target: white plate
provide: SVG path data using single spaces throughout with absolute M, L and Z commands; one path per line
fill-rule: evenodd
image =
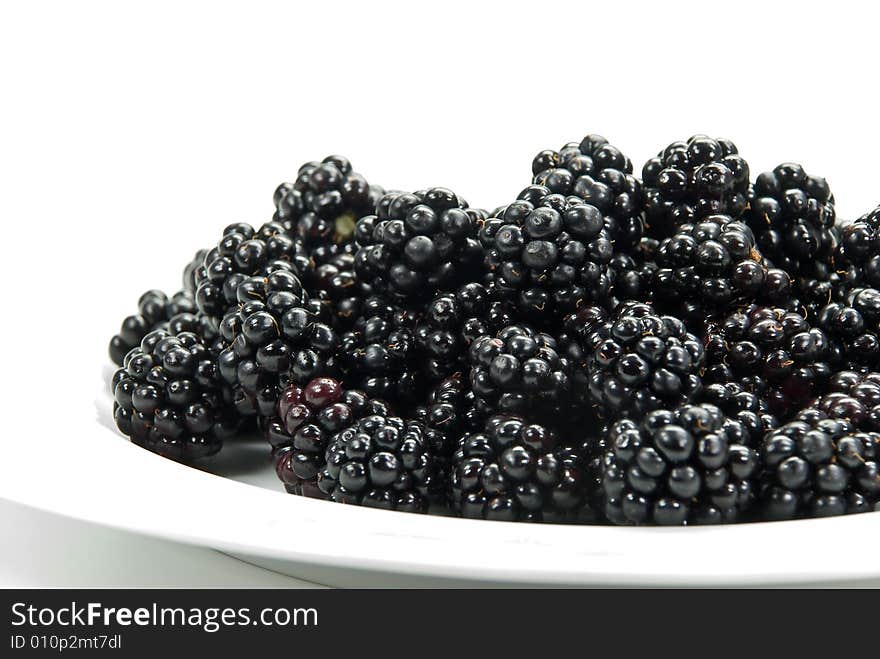
M 8 470 L 3 484 L 7 498 L 75 518 L 213 548 L 290 575 L 329 585 L 459 585 L 474 584 L 595 586 L 612 585 L 817 585 L 825 583 L 880 584 L 880 565 L 866 548 L 880 541 L 880 513 L 816 520 L 673 529 L 523 524 L 478 521 L 365 509 L 287 495 L 277 482 L 264 445 L 257 441 L 234 441 L 207 467 L 213 474 L 173 463 L 132 445 L 113 428 L 110 398 L 101 382 L 91 432 L 40 458 L 42 476 L 53 480 L 50 488 L 26 471 Z

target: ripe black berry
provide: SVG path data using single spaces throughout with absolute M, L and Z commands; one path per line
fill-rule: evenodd
M 642 174 L 644 183 L 646 222 L 649 233 L 658 238 L 670 236 L 683 224 L 693 224 L 711 215 L 726 214 L 736 218 L 742 214 L 746 206 L 749 181 L 749 166 L 738 153 L 737 146 L 728 140 L 710 138 L 704 135 L 696 135 L 683 142 L 675 142 L 645 164 Z
M 468 208 L 467 203 L 450 190 L 438 187 L 414 193 L 388 193 L 379 201 L 376 214 L 364 217 L 358 221 L 355 234 L 358 249 L 355 259 L 355 270 L 362 281 L 378 291 L 383 289 L 403 302 L 424 299 L 439 289 L 447 290 L 461 283 L 478 279 L 482 269 L 482 254 L 476 239 L 478 224 L 484 214 Z
M 197 335 L 187 332 L 174 336 L 163 330 L 154 330 L 145 336 L 140 345 L 127 354 L 122 367 L 113 376 L 114 400 L 114 417 L 120 431 L 131 438 L 132 442 L 151 451 L 176 460 L 189 461 L 209 456 L 220 450 L 223 440 L 237 431 L 239 420 L 232 408 L 229 392 L 219 377 L 214 356 Z
M 737 521 L 751 506 L 754 500 L 759 460 L 753 447 L 759 440 L 741 422 L 726 417 L 719 408 L 707 403 L 651 412 L 641 422 L 630 419 L 619 420 L 610 427 L 608 441 L 610 447 L 603 459 L 602 483 L 605 499 L 605 514 L 614 524 L 645 524 L 674 525 L 729 522 Z
M 464 435 L 453 457 L 449 491 L 450 505 L 456 513 L 469 518 L 509 521 L 582 522 L 595 519 L 589 504 L 592 493 L 586 452 L 580 444 L 563 441 L 547 426 L 529 423 L 520 417 L 494 416 L 487 421 L 483 431 Z

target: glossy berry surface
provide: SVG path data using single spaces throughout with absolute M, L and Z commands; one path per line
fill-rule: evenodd
M 378 202 L 377 213 L 360 219 L 355 230 L 355 238 L 358 248 L 355 259 L 355 269 L 360 278 L 377 290 L 383 290 L 399 300 L 407 301 L 428 298 L 432 293 L 473 279 L 480 272 L 482 255 L 477 239 L 478 220 L 482 219 L 482 213 L 469 208 L 467 202 L 450 190 L 438 187 L 414 193 L 389 193 Z
M 817 517 L 871 511 L 880 494 L 880 433 L 858 431 L 850 420 L 830 418 L 820 410 L 807 408 L 800 412 L 797 419 L 767 434 L 764 439 L 761 451 L 764 466 L 763 487 L 761 499 L 764 514 L 770 519 L 790 519 L 798 517 Z
M 725 214 L 738 218 L 746 208 L 749 183 L 749 167 L 733 142 L 725 139 L 714 139 L 704 135 L 695 135 L 684 141 L 674 142 L 645 164 L 642 171 L 645 199 L 646 224 L 650 235 L 659 238 L 670 236 L 683 224 L 692 224 L 712 215 Z
M 608 443 L 610 447 L 603 459 L 602 485 L 605 498 L 605 514 L 615 524 L 643 524 L 676 525 L 730 522 L 739 519 L 754 503 L 757 485 L 754 480 L 759 468 L 758 455 L 755 449 L 759 440 L 740 422 L 726 417 L 719 408 L 706 403 L 650 412 L 640 421 L 625 419 L 615 422 L 609 429 Z
M 452 508 L 464 517 L 505 521 L 535 521 L 568 522 L 593 519 L 593 513 L 589 505 L 591 492 L 586 449 L 578 442 L 566 442 L 544 425 L 529 423 L 520 417 L 494 416 L 487 420 L 484 430 L 463 436 L 453 457 L 449 495 Z
M 281 392 L 275 412 L 276 416 L 268 418 L 265 424 L 265 435 L 274 451 L 276 471 L 288 492 L 323 499 L 324 495 L 317 487 L 316 482 L 319 473 L 326 463 L 325 456 L 331 437 L 364 416 L 389 413 L 387 405 L 381 401 L 370 399 L 364 392 L 344 389 L 341 383 L 331 378 L 319 377 L 304 385 L 291 384 Z
M 336 502 L 410 512 L 427 512 L 429 504 L 439 496 L 442 482 L 439 478 L 432 448 L 426 438 L 424 426 L 418 422 L 380 414 L 375 414 L 362 418 L 333 437 L 326 453 L 326 464 L 319 474 L 317 486 L 328 498 Z
M 221 449 L 223 441 L 236 431 L 239 421 L 229 405 L 229 393 L 219 376 L 213 355 L 196 334 L 184 332 L 174 336 L 163 330 L 154 330 L 146 335 L 139 346 L 126 355 L 123 366 L 113 376 L 114 402 L 114 417 L 118 428 L 137 445 L 169 458 L 184 461 L 195 460 L 213 455 Z
M 631 416 L 639 418 L 649 412 L 664 406 L 681 404 L 692 400 L 699 394 L 702 384 L 701 377 L 705 356 L 702 342 L 688 332 L 685 324 L 673 316 L 660 316 L 650 304 L 630 302 L 622 304 L 609 319 L 587 334 L 587 343 L 589 350 L 589 389 L 592 400 L 609 419 Z

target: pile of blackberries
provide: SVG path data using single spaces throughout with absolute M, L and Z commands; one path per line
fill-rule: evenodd
M 137 446 L 188 463 L 215 455 L 229 436 L 260 430 L 283 487 L 292 494 L 364 506 L 498 520 L 560 523 L 676 525 L 788 519 L 874 511 L 880 494 L 880 207 L 852 221 L 838 219 L 828 183 L 790 162 L 753 177 L 733 141 L 699 135 L 672 143 L 636 173 L 628 156 L 596 134 L 535 156 L 531 182 L 493 212 L 476 208 L 447 188 L 387 192 L 364 178 L 340 155 L 306 163 L 274 192 L 274 212 L 263 225 L 231 224 L 185 266 L 179 293 L 146 292 L 110 344 L 110 357 L 119 367 L 112 380 L 116 424 Z

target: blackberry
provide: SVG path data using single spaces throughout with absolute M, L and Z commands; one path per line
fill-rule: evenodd
M 237 407 L 242 414 L 274 415 L 280 391 L 292 382 L 304 384 L 318 376 L 335 374 L 339 337 L 329 325 L 319 321 L 306 306 L 307 297 L 298 278 L 289 271 L 281 269 L 263 277 L 252 277 L 242 280 L 237 288 L 238 304 L 225 315 L 220 325 L 223 346 L 218 358 L 219 369 L 224 381 L 234 388 Z
M 698 398 L 699 403 L 706 403 L 716 406 L 728 417 L 742 424 L 752 438 L 758 438 L 771 429 L 778 427 L 779 423 L 778 418 L 770 412 L 770 408 L 766 400 L 736 382 L 705 384 Z
M 764 439 L 762 449 L 764 471 L 761 495 L 762 510 L 765 517 L 772 520 L 836 515 L 872 511 L 880 495 L 880 433 L 859 431 L 850 420 L 830 418 L 818 409 L 808 408 L 801 411 L 795 420 L 767 434 Z
M 182 274 L 183 291 L 185 291 L 189 294 L 194 297 L 199 283 L 204 277 L 205 273 L 204 268 L 204 260 L 208 250 L 202 249 L 197 251 L 191 261 L 186 265 Z
M 858 430 L 880 431 L 880 373 L 869 371 L 841 371 L 831 376 L 826 393 L 814 402 L 813 407 L 827 414 L 830 418 L 849 419 Z
M 415 301 L 423 299 L 438 290 L 447 290 L 463 282 L 478 280 L 482 272 L 482 253 L 477 238 L 478 222 L 483 220 L 483 212 L 470 209 L 465 201 L 449 189 L 437 187 L 414 193 L 388 193 L 378 202 L 376 214 L 360 218 L 355 229 L 355 238 L 358 248 L 355 259 L 355 271 L 363 282 L 373 287 L 376 292 L 384 290 L 401 301 Z
M 281 394 L 273 417 L 268 418 L 264 424 L 266 437 L 273 449 L 276 472 L 289 493 L 324 499 L 324 495 L 317 487 L 316 482 L 319 472 L 325 465 L 325 453 L 332 436 L 364 416 L 390 413 L 385 402 L 371 399 L 360 391 L 343 389 L 341 383 L 330 378 L 315 378 L 304 386 L 291 384 Z
M 432 388 L 423 404 L 416 407 L 413 412 L 413 418 L 424 425 L 429 436 L 429 443 L 436 448 L 437 458 L 448 459 L 453 448 L 457 446 L 458 441 L 465 433 L 480 430 L 489 414 L 485 407 L 478 402 L 469 387 L 466 377 L 456 372 Z
M 228 390 L 222 385 L 212 353 L 195 333 L 183 332 L 175 336 L 161 329 L 148 333 L 138 346 L 126 355 L 123 366 L 113 376 L 114 401 L 113 411 L 117 427 L 137 445 L 169 458 L 182 461 L 194 460 L 212 455 L 221 449 L 223 440 L 237 431 L 239 421 L 232 408 Z
M 557 151 L 544 149 L 532 161 L 533 183 L 546 187 L 552 193 L 564 195 L 573 194 L 599 209 L 603 215 L 617 249 L 624 250 L 635 246 L 642 237 L 644 230 L 642 216 L 642 194 L 640 181 L 632 175 L 633 169 L 630 159 L 600 135 L 588 135 L 579 142 L 570 142 Z
M 502 209 L 497 217 L 484 222 L 479 238 L 487 253 L 486 262 L 499 291 L 504 293 L 535 323 L 545 322 L 563 313 L 573 311 L 583 304 L 606 301 L 611 297 L 613 279 L 610 264 L 614 252 L 612 236 L 599 209 L 577 197 L 552 193 L 548 187 L 532 185 L 521 193 L 516 201 Z
M 320 162 L 307 162 L 299 168 L 296 179 L 292 182 L 279 185 L 274 194 L 275 211 L 273 221 L 281 224 L 290 235 L 298 238 L 317 264 L 324 263 L 338 254 L 353 250 L 354 227 L 359 218 L 375 213 L 376 206 L 384 191 L 381 187 L 369 184 L 363 176 L 353 171 L 350 161 L 343 156 L 333 155 Z
M 549 427 L 531 423 L 520 417 L 497 415 L 488 419 L 483 430 L 463 436 L 453 456 L 449 487 L 450 506 L 455 513 L 468 518 L 508 521 L 580 522 L 593 521 L 595 517 L 590 507 L 591 483 L 587 453 L 582 444 L 563 440 Z
M 853 287 L 867 287 L 880 288 L 880 206 L 855 221 L 836 228 L 839 235 L 839 245 L 834 257 L 832 272 L 837 276 L 838 287 L 833 291 L 837 293 Z M 836 298 L 827 300 L 827 302 L 839 301 L 839 294 Z
M 571 401 L 570 364 L 556 352 L 557 342 L 552 336 L 538 332 L 526 325 L 511 325 L 502 329 L 494 336 L 481 336 L 472 343 L 469 350 L 470 369 L 469 380 L 475 396 L 487 409 L 505 413 L 531 413 L 538 416 L 553 413 L 562 409 Z
M 302 244 L 289 236 L 283 226 L 276 222 L 270 222 L 255 230 L 251 225 L 240 223 L 227 226 L 218 245 L 207 252 L 204 258 L 204 269 L 196 291 L 196 302 L 200 311 L 218 322 L 233 307 L 241 302 L 237 289 L 242 282 L 252 277 L 265 277 L 277 272 L 287 272 L 302 280 L 311 276 L 312 266 Z
M 613 308 L 625 301 L 637 301 L 650 302 L 653 298 L 653 283 L 658 267 L 656 263 L 656 254 L 659 247 L 659 242 L 650 238 L 642 238 L 633 250 L 627 251 L 616 251 L 612 257 L 610 264 L 610 268 L 613 275 L 614 296 L 611 307 Z
M 657 254 L 658 269 L 654 281 L 654 297 L 658 304 L 684 318 L 702 320 L 712 312 L 730 307 L 741 301 L 747 301 L 759 294 L 765 283 L 767 272 L 760 253 L 756 248 L 753 232 L 744 224 L 725 215 L 710 215 L 694 223 L 680 225 L 673 236 L 662 241 Z
M 771 265 L 793 274 L 813 271 L 816 260 L 829 263 L 836 246 L 834 198 L 825 179 L 808 175 L 800 164 L 792 163 L 783 163 L 771 171 L 760 174 L 749 190 L 749 206 L 744 217 L 756 236 L 758 248 Z
M 473 281 L 452 292 L 438 294 L 428 305 L 416 329 L 416 339 L 425 359 L 421 366 L 431 381 L 436 382 L 458 371 L 466 371 L 468 363 L 467 351 L 472 343 L 481 336 L 493 335 L 503 327 L 513 322 L 512 309 L 502 301 L 492 301 L 493 295 L 487 287 Z
M 317 487 L 330 499 L 337 502 L 409 512 L 425 513 L 432 502 L 437 500 L 442 485 L 432 451 L 426 439 L 424 426 L 419 422 L 381 414 L 363 417 L 334 436 L 331 440 L 326 452 L 326 464 L 318 476 Z
M 825 306 L 819 313 L 818 324 L 828 335 L 836 351 L 836 361 L 846 369 L 866 367 L 875 370 L 880 367 L 880 291 L 870 288 L 858 288 L 850 291 L 843 302 L 836 302 Z
M 352 329 L 342 334 L 340 341 L 339 355 L 346 384 L 351 387 L 361 389 L 372 397 L 406 405 L 420 401 L 424 393 L 424 380 L 418 360 L 416 334 L 417 314 L 390 302 L 381 296 L 372 296 L 363 302 L 362 314 L 355 322 Z
M 637 524 L 679 525 L 730 522 L 738 521 L 750 508 L 755 498 L 758 457 L 754 447 L 761 439 L 741 422 L 727 417 L 719 408 L 708 403 L 652 411 L 642 420 L 624 419 L 616 421 L 609 429 L 609 448 L 603 459 L 602 485 L 605 499 L 605 514 L 614 524 Z
M 649 303 L 627 302 L 618 307 L 611 318 L 588 333 L 587 347 L 590 352 L 588 366 L 590 395 L 603 417 L 609 419 L 624 417 L 639 418 L 648 412 L 666 406 L 675 406 L 692 400 L 700 391 L 702 385 L 700 374 L 704 361 L 704 352 L 702 342 L 689 332 L 682 321 L 674 317 L 659 315 Z
M 722 384 L 735 382 L 764 399 L 773 414 L 783 417 L 791 414 L 820 392 L 832 374 L 832 368 L 829 364 L 830 342 L 823 330 L 811 326 L 802 315 L 779 308 L 751 305 L 709 321 L 706 336 L 706 365 L 703 377 L 704 383 Z
M 749 183 L 749 168 L 747 162 L 740 156 L 735 143 L 724 139 L 713 139 L 704 135 L 694 135 L 684 142 L 674 142 L 644 165 L 642 173 L 645 199 L 646 224 L 649 234 L 657 238 L 669 237 L 682 225 L 696 223 L 709 216 L 723 214 L 738 218 L 746 208 Z
M 203 327 L 201 321 L 195 316 L 196 306 L 191 293 L 184 290 L 177 293 L 170 298 L 160 290 L 148 290 L 138 299 L 138 313 L 127 317 L 122 322 L 119 333 L 111 338 L 109 345 L 109 356 L 116 365 L 121 366 L 125 355 L 133 348 L 139 345 L 144 337 L 152 330 L 168 328 L 169 321 L 174 320 L 175 329 L 179 331 L 203 331 L 210 337 L 210 330 L 207 326 Z

